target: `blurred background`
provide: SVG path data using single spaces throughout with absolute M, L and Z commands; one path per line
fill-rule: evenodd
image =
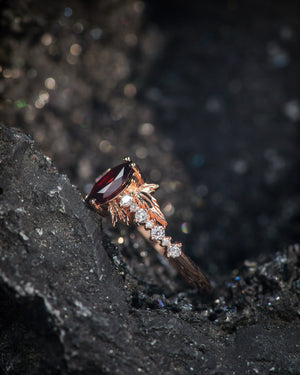
M 299 90 L 299 1 L 293 1 L 158 1 L 114 0 L 66 1 L 1 0 L 0 35 L 0 101 L 1 121 L 10 126 L 20 128 L 34 138 L 37 147 L 52 158 L 60 173 L 65 173 L 83 194 L 98 175 L 108 168 L 119 164 L 124 156 L 131 156 L 144 172 L 147 181 L 159 183 L 161 187 L 156 194 L 169 222 L 169 233 L 183 242 L 187 253 L 211 275 L 227 275 L 246 259 L 255 260 L 260 256 L 271 257 L 273 253 L 300 239 L 300 144 L 299 133 L 300 113 Z

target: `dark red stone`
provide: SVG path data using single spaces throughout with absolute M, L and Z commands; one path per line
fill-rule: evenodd
M 109 201 L 118 195 L 122 190 L 126 188 L 129 183 L 133 173 L 133 169 L 130 165 L 130 161 L 119 165 L 113 168 L 109 171 L 96 182 L 86 200 L 88 203 L 91 199 L 95 199 L 98 204 L 103 204 Z

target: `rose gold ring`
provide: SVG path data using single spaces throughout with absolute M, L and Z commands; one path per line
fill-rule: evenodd
M 145 183 L 140 170 L 137 166 L 129 157 L 124 159 L 124 163 L 110 169 L 97 179 L 90 193 L 86 198 L 86 202 L 102 216 L 107 216 L 111 215 L 113 227 L 119 222 L 123 222 L 127 225 L 134 223 L 137 225 L 139 231 L 145 238 L 151 242 L 153 246 L 159 253 L 163 255 L 174 265 L 189 284 L 197 288 L 201 291 L 207 293 L 211 292 L 211 286 L 209 282 L 198 266 L 185 255 L 182 250 L 182 244 L 177 242 L 172 242 L 172 238 L 165 235 L 165 230 L 168 224 L 155 198 L 151 195 L 160 185 Z

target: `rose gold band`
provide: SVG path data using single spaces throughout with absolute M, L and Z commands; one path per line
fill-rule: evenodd
M 204 293 L 210 293 L 212 289 L 210 283 L 206 277 L 202 272 L 198 266 L 187 256 L 181 250 L 181 254 L 177 257 L 173 258 L 174 257 L 168 257 L 168 259 L 179 272 L 187 282 L 191 285 Z M 138 226 L 138 230 L 141 234 L 155 249 L 157 251 L 162 255 L 167 256 L 165 247 L 161 246 L 159 243 L 151 241 L 150 232 L 146 230 L 143 226 Z
M 123 222 L 127 225 L 134 223 L 136 224 L 140 233 L 148 240 L 159 253 L 163 255 L 174 265 L 189 284 L 197 288 L 202 292 L 207 293 L 211 292 L 211 285 L 207 279 L 201 271 L 181 250 L 182 244 L 177 242 L 173 243 L 172 238 L 165 235 L 165 230 L 168 224 L 156 200 L 151 194 L 160 186 L 153 184 L 147 184 L 143 179 L 139 168 L 127 157 L 124 163 L 108 171 L 101 177 L 96 182 L 91 192 L 86 199 L 89 205 L 93 207 L 101 216 L 111 216 L 114 227 L 118 222 Z

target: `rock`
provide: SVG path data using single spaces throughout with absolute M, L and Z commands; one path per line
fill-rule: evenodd
M 86 207 L 82 198 L 76 188 L 71 185 L 66 176 L 59 175 L 49 159 L 41 153 L 34 150 L 32 140 L 18 131 L 1 126 L 1 284 L 1 316 L 5 318 L 1 330 L 1 344 L 4 355 L 2 367 L 6 373 L 40 374 L 65 372 L 67 367 L 70 371 L 79 372 L 83 370 L 92 374 L 94 370 L 114 373 L 119 368 L 127 369 L 141 350 L 134 342 L 132 327 L 128 328 L 129 312 L 124 291 L 120 284 L 120 278 L 113 272 L 110 260 L 102 246 L 98 220 Z M 19 350 L 13 349 L 18 341 L 20 346 Z M 143 355 L 141 351 L 141 364 Z
M 173 374 L 253 374 L 296 374 L 300 365 L 297 346 L 300 334 L 299 319 L 299 250 L 297 246 L 279 254 L 275 259 L 261 264 L 247 262 L 231 283 L 220 281 L 216 293 L 220 296 L 213 301 L 205 301 L 189 289 L 164 295 L 163 282 L 154 288 L 130 276 L 127 266 L 120 261 L 117 269 L 113 265 L 117 252 L 106 234 L 101 231 L 101 220 L 85 204 L 81 195 L 65 176 L 59 174 L 50 159 L 35 149 L 32 139 L 15 129 L 0 125 L 0 173 L 1 177 L 0 190 L 1 249 L 0 264 L 0 368 L 3 374 Z

